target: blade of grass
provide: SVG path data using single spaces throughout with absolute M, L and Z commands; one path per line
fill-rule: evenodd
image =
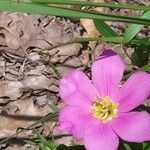
M 115 8 L 126 9 L 137 10 L 146 11 L 150 11 L 150 7 L 146 6 L 142 5 L 144 6 L 136 6 L 124 4 L 120 4 L 106 3 L 97 3 L 85 1 L 71 0 L 32 0 L 32 2 L 35 2 L 45 4 L 57 4 L 62 5 L 60 4 L 65 5 L 76 5 L 87 6 L 102 7 Z
M 132 150 L 130 146 L 128 145 L 130 144 L 124 143 L 123 144 L 126 149 L 127 150 Z
M 117 36 L 116 32 L 113 31 L 110 27 L 111 26 L 109 26 L 103 21 L 96 19 L 93 20 L 96 27 L 100 34 L 102 34 L 102 36 L 107 37 L 112 37 Z
M 131 61 L 133 66 L 134 65 L 140 68 L 146 65 L 149 61 L 150 50 L 149 52 L 150 47 L 148 46 L 143 45 L 139 45 L 139 46 L 134 47 L 134 51 L 131 56 Z
M 63 145 L 59 145 L 57 148 L 57 150 L 85 150 L 84 146 L 80 145 L 72 146 L 68 146 L 61 144 Z
M 143 27 L 143 25 L 136 24 L 133 24 L 129 25 L 129 27 L 125 29 L 124 38 L 124 43 L 127 43 L 133 39 L 140 31 Z M 150 11 L 146 12 L 140 17 L 143 18 L 150 18 Z
M 58 70 L 56 68 L 52 63 L 49 63 L 49 64 L 57 76 L 59 80 L 61 77 L 62 77 Z
M 121 37 L 118 36 L 116 37 L 112 37 L 114 38 L 108 37 L 100 37 L 86 38 L 76 38 L 66 43 L 59 43 L 56 45 L 50 46 L 42 50 L 43 51 L 48 51 L 53 49 L 56 48 L 64 46 L 75 43 L 86 43 L 92 41 L 108 42 L 117 43 L 118 44 L 122 44 L 123 42 L 123 37 L 119 36 Z M 136 42 L 138 42 L 138 45 L 139 43 L 138 39 Z M 132 42 L 134 42 L 133 40 Z M 149 43 L 150 45 L 150 42 Z
M 131 150 L 142 150 L 143 148 L 142 143 L 130 143 Z
M 1 0 L 0 3 L 0 10 L 7 11 L 15 11 L 31 13 L 41 14 L 50 15 L 66 17 L 86 18 L 94 19 L 98 19 L 108 21 L 108 20 L 111 21 L 125 22 L 132 23 L 141 24 L 150 25 L 150 19 L 146 19 L 133 17 L 129 17 L 121 16 L 117 15 L 105 14 L 89 11 L 77 9 L 70 8 L 66 8 L 53 6 L 39 5 L 40 4 L 30 3 L 20 2 L 20 3 L 7 1 L 8 0 Z
M 150 63 L 148 63 L 148 64 L 144 66 L 141 68 L 139 69 L 142 71 L 146 71 L 150 72 Z
M 53 50 L 52 49 L 64 46 L 75 43 L 86 43 L 90 41 L 94 41 L 105 42 L 110 42 L 116 44 L 123 44 L 123 37 L 119 36 L 115 37 L 111 38 L 113 37 L 101 37 L 85 38 L 77 38 L 66 43 L 59 43 L 56 45 L 48 47 L 44 49 L 42 49 L 43 53 L 45 51 Z M 144 44 L 146 46 L 150 46 L 150 42 L 149 38 L 145 38 L 147 39 L 134 39 L 129 42 L 129 44 L 134 45 L 142 45 Z
M 47 105 L 49 106 L 49 109 L 50 107 L 53 111 L 58 112 L 59 110 L 59 108 L 57 106 L 53 105 L 52 106 L 49 102 Z
M 150 150 L 150 144 L 149 142 L 143 150 Z
M 42 143 L 49 144 L 48 141 L 44 138 L 45 137 L 41 135 L 37 130 L 33 129 L 33 130 L 37 135 L 37 136 L 40 140 Z
M 28 144 L 35 146 L 36 146 L 38 145 L 34 142 L 29 140 L 24 140 L 24 142 L 26 142 Z
M 54 112 L 52 113 L 51 113 L 43 117 L 43 118 L 29 126 L 28 127 L 21 130 L 7 138 L 5 138 L 5 139 L 0 141 L 0 145 L 1 144 L 16 136 L 20 133 L 24 132 L 23 131 L 31 129 L 37 125 L 41 123 L 43 123 L 52 119 L 56 118 L 58 116 L 58 112 Z
M 133 39 L 127 44 L 137 45 L 135 46 L 145 45 L 146 46 L 150 46 L 150 38 L 148 36 L 147 38 L 139 39 Z

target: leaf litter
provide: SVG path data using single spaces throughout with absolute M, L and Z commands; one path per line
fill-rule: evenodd
M 95 43 L 95 42 L 83 45 L 84 44 L 76 43 L 44 51 L 49 47 L 62 43 L 68 42 L 76 38 L 82 37 L 86 37 L 90 35 L 95 36 L 99 35 L 91 20 L 71 20 L 64 18 L 55 17 L 51 16 L 31 15 L 24 13 L 4 12 L 0 12 L 0 114 L 1 112 L 0 121 L 0 138 L 2 139 L 10 136 L 16 133 L 19 129 L 28 127 L 40 118 L 53 111 L 48 105 L 55 105 L 59 108 L 64 105 L 59 101 L 58 90 L 59 79 L 56 71 L 63 75 L 72 70 L 77 68 L 89 74 L 88 67 L 91 60 L 89 56 L 92 52 L 92 58 L 98 55 L 104 47 L 112 47 L 123 56 L 127 67 L 127 71 L 132 69 L 131 61 L 125 54 L 124 48 L 130 54 L 133 49 L 106 43 Z M 30 129 L 16 136 L 16 140 L 9 140 L 9 144 L 1 144 L 0 149 L 14 150 L 12 149 L 24 150 L 28 149 L 32 150 L 35 148 L 28 144 L 24 144 L 22 139 L 31 139 L 35 137 L 35 135 Z M 53 132 L 54 135 L 59 135 L 58 131 L 55 128 L 56 122 L 47 122 L 37 126 L 37 129 L 46 136 L 48 136 Z M 72 145 L 81 142 L 75 141 L 72 137 L 68 136 L 62 138 L 56 141 L 60 144 Z M 118 34 L 122 34 L 125 24 L 113 23 L 108 22 Z M 96 0 L 96 2 L 104 2 L 104 0 Z M 96 11 L 110 11 L 101 9 Z M 21 141 L 16 142 L 20 137 Z M 112 12 L 115 13 L 116 9 Z M 55 67 L 55 71 L 53 67 Z
M 24 128 L 30 125 L 42 117 L 53 111 L 47 104 L 57 105 L 59 98 L 57 94 L 58 92 L 58 79 L 56 74 L 49 63 L 53 63 L 56 68 L 62 75 L 66 72 L 70 71 L 72 69 L 85 67 L 82 63 L 82 54 L 81 50 L 82 46 L 81 44 L 73 44 L 69 46 L 65 46 L 53 49 L 45 53 L 41 51 L 46 48 L 57 44 L 58 43 L 65 43 L 77 37 L 81 37 L 81 31 L 84 28 L 77 23 L 76 24 L 70 20 L 57 17 L 34 15 L 29 15 L 29 14 L 1 12 L 0 15 L 0 110 L 1 114 L 0 119 L 0 138 L 2 139 L 10 136 L 16 133 L 19 128 Z M 29 138 L 33 136 L 33 132 L 26 132 L 18 135 L 17 138 Z M 53 123 L 46 123 L 40 126 L 44 134 L 44 126 L 48 126 L 51 127 Z M 10 146 L 6 146 L 6 149 L 13 149 L 17 146 L 13 142 Z

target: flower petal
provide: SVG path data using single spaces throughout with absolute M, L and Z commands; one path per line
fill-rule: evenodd
M 120 113 L 118 117 L 117 118 L 112 120 L 111 123 L 112 127 L 114 130 L 120 137 L 121 138 L 127 141 L 134 142 L 138 142 L 149 141 L 150 139 L 150 115 L 146 112 L 130 112 L 128 113 Z
M 67 104 L 71 106 L 75 106 L 80 107 L 86 111 L 88 111 L 90 108 L 92 104 L 92 101 L 90 101 L 84 96 L 78 92 L 76 92 L 74 93 L 67 98 L 66 101 L 67 99 Z
M 110 125 L 108 124 L 101 123 L 98 119 L 98 122 L 94 123 L 88 130 L 87 129 L 84 137 L 84 144 L 87 150 L 117 150 L 118 144 L 119 146 L 119 141 L 118 137 L 113 131 Z
M 73 95 L 77 94 L 79 97 L 79 95 L 85 98 L 84 99 L 84 100 L 88 102 L 92 102 L 93 101 L 95 96 L 99 95 L 96 89 L 92 84 L 88 77 L 82 72 L 78 70 L 76 70 L 72 72 L 61 79 L 60 83 L 59 94 L 60 96 L 63 100 L 65 102 L 68 104 L 70 104 L 74 103 L 71 97 Z M 79 99 L 76 99 L 76 101 L 80 100 L 80 97 Z M 81 98 L 82 99 L 84 98 Z
M 105 96 L 109 96 L 113 99 L 115 99 L 116 91 L 117 93 L 118 89 L 119 83 L 122 78 L 124 70 L 124 64 L 120 56 L 115 52 L 111 50 L 104 50 L 102 54 L 97 58 L 92 67 L 92 77 L 94 85 L 96 86 L 100 93 L 103 97 Z
M 140 72 L 133 74 L 126 82 L 120 90 L 118 100 L 119 104 L 120 102 L 119 111 L 123 112 L 127 112 L 133 109 L 142 103 L 143 103 L 150 94 L 150 74 L 143 72 Z
M 90 113 L 86 111 L 83 111 L 85 110 L 77 107 L 67 106 L 63 108 L 60 113 L 59 116 L 58 121 L 59 119 L 60 126 L 57 128 L 61 131 L 70 132 L 68 133 L 72 134 L 75 138 L 82 139 L 85 132 L 89 125 L 92 123 L 93 119 L 92 115 L 90 115 Z

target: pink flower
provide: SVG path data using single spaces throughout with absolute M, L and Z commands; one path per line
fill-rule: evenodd
M 125 141 L 136 142 L 150 141 L 150 115 L 146 112 L 139 112 L 132 110 L 144 102 L 150 94 L 150 74 L 143 72 L 139 72 L 132 75 L 121 88 L 119 84 L 123 76 L 124 69 L 125 65 L 119 55 L 117 55 L 114 51 L 110 50 L 104 50 L 102 54 L 96 60 L 92 66 L 92 81 L 82 72 L 78 70 L 72 72 L 61 79 L 60 84 L 60 90 L 59 92 L 60 96 L 66 104 L 66 105 L 61 111 L 59 115 L 59 124 L 60 122 L 59 130 L 68 132 L 68 133 L 72 134 L 75 138 L 83 140 L 86 150 L 117 150 L 119 143 L 119 137 Z

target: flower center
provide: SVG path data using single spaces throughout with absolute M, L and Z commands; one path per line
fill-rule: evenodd
M 99 98 L 99 96 L 96 101 L 97 102 L 94 102 L 90 110 L 91 110 L 92 113 L 95 118 L 99 119 L 103 122 L 106 123 L 113 118 L 117 117 L 117 113 L 118 103 L 116 103 L 112 102 L 110 98 L 107 96 L 103 98 Z

